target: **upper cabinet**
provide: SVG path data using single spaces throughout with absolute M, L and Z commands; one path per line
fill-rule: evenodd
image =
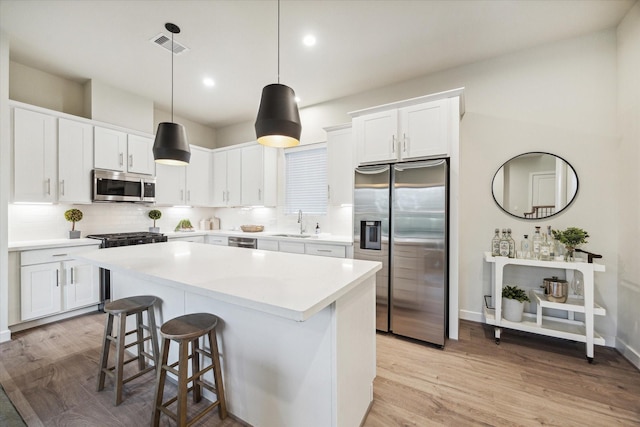
M 61 202 L 79 204 L 89 204 L 92 200 L 91 175 L 94 161 L 93 148 L 93 126 L 87 123 L 61 118 L 58 121 L 58 200 Z
M 240 206 L 241 202 L 241 149 L 237 148 L 233 149 L 217 150 L 212 152 L 212 203 L 214 207 Z
M 153 146 L 153 139 L 112 129 L 95 126 L 94 131 L 94 162 L 95 168 L 126 172 L 130 172 L 153 175 L 155 167 L 152 150 Z
M 328 189 L 327 194 L 329 205 L 334 206 L 338 206 L 349 205 L 353 203 L 354 158 L 353 154 L 354 148 L 352 126 L 351 124 L 325 128 L 327 135 L 327 157 L 328 179 Z
M 258 144 L 246 146 L 241 149 L 241 204 L 244 206 L 276 206 L 277 202 L 277 150 L 272 148 L 268 148 Z
M 461 113 L 460 92 L 456 90 L 372 108 L 352 113 L 356 145 L 357 164 L 379 163 L 440 157 L 448 157 L 450 153 L 450 144 L 454 129 L 458 124 Z
M 209 150 L 190 145 L 191 157 L 189 165 L 185 166 L 177 166 L 158 164 L 156 167 L 156 203 L 160 205 L 205 206 L 210 206 L 210 177 L 209 173 L 210 167 L 210 154 Z
M 14 160 L 13 167 L 13 201 L 20 202 L 52 203 L 56 201 L 57 166 L 56 161 L 57 148 L 56 143 L 56 125 L 55 118 L 46 114 L 22 109 L 13 108 L 13 156 Z

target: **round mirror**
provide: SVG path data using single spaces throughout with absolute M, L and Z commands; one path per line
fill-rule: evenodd
M 509 214 L 522 219 L 541 219 L 550 217 L 559 213 L 568 207 L 576 197 L 578 189 L 578 178 L 576 172 L 570 164 L 560 157 L 552 154 L 540 152 L 531 152 L 516 156 L 504 163 L 495 174 L 492 183 L 492 191 L 494 199 L 500 208 Z

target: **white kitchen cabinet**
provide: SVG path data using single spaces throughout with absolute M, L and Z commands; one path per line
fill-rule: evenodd
M 205 236 L 203 235 L 189 235 L 185 236 L 168 236 L 168 241 L 181 241 L 197 243 L 205 243 Z
M 500 257 L 494 257 L 487 251 L 484 255 L 485 262 L 491 263 L 493 308 L 485 302 L 484 310 L 485 322 L 494 326 L 496 343 L 500 343 L 501 328 L 507 328 L 585 343 L 585 349 L 587 360 L 592 363 L 594 355 L 594 344 L 605 345 L 605 339 L 594 331 L 594 314 L 603 316 L 607 313 L 604 308 L 595 303 L 594 272 L 605 272 L 605 266 L 597 263 L 553 261 L 545 261 Z M 502 294 L 504 271 L 507 266 L 511 268 L 524 267 L 537 267 L 543 269 L 560 269 L 565 271 L 567 281 L 571 282 L 574 274 L 581 273 L 583 278 L 583 296 L 570 295 L 565 303 L 552 302 L 542 293 L 532 290 L 529 296 L 532 304 L 536 303 L 536 314 L 524 313 L 522 322 L 515 322 L 504 319 L 502 309 Z M 553 309 L 565 313 L 565 317 L 545 314 L 543 310 Z M 574 313 L 582 313 L 584 320 L 578 320 L 574 318 Z M 542 283 L 545 273 L 541 271 L 538 283 Z
M 99 269 L 94 266 L 73 260 L 73 253 L 85 250 L 97 248 L 97 245 L 25 251 L 21 253 L 20 288 L 21 314 L 20 318 L 22 322 L 88 306 L 99 302 Z
M 301 242 L 297 242 L 285 241 L 284 240 L 279 242 L 279 251 L 282 252 L 292 253 L 305 254 L 305 244 Z
M 327 136 L 328 201 L 330 206 L 353 205 L 353 192 L 354 168 L 353 153 L 354 149 L 352 128 L 351 124 L 325 128 Z
M 210 204 L 209 151 L 198 147 L 190 146 L 191 156 L 190 163 L 186 166 L 177 166 L 160 164 L 156 165 L 156 204 L 161 205 L 202 206 L 207 206 Z
M 241 181 L 242 177 L 241 172 L 241 148 L 234 148 L 236 149 L 218 150 L 212 152 L 212 203 L 214 207 L 241 206 Z
M 56 126 L 55 118 L 49 115 L 18 108 L 13 108 L 13 202 L 28 202 L 51 203 L 56 202 L 57 165 L 56 160 L 57 149 Z
M 94 128 L 94 162 L 95 168 L 111 170 L 123 172 L 130 172 L 153 175 L 154 171 L 154 162 L 152 150 L 153 146 L 153 139 L 120 131 L 113 129 L 96 126 Z
M 310 255 L 327 256 L 329 257 L 344 258 L 346 257 L 346 247 L 343 245 L 316 244 L 313 243 L 305 243 L 305 253 Z
M 207 235 L 206 237 L 205 235 L 205 243 L 213 245 L 226 246 L 228 246 L 228 236 Z
M 258 239 L 257 242 L 257 248 L 263 250 L 275 251 L 279 251 L 279 245 L 277 240 L 265 239 Z
M 460 98 L 456 90 L 447 93 L 432 95 L 360 111 L 352 113 L 356 145 L 357 164 L 365 164 L 400 161 L 450 156 L 450 141 L 454 134 L 453 128 L 458 125 L 460 113 Z
M 277 203 L 277 150 L 272 148 L 265 147 L 256 143 L 255 145 L 246 146 L 241 149 L 241 206 L 275 206 Z
M 69 310 L 100 303 L 99 281 L 98 268 L 92 265 L 73 260 L 74 261 L 67 261 L 63 263 L 65 275 L 64 290 L 64 309 Z
M 58 202 L 81 204 L 90 204 L 92 200 L 92 192 L 91 179 L 94 160 L 93 149 L 93 125 L 63 118 L 58 118 Z

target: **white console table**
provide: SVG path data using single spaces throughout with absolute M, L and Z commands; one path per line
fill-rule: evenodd
M 547 261 L 501 257 L 495 257 L 485 251 L 484 260 L 492 265 L 492 294 L 494 307 L 489 307 L 485 302 L 484 309 L 485 323 L 495 326 L 495 333 L 496 345 L 500 342 L 501 328 L 506 328 L 534 333 L 586 343 L 586 358 L 591 364 L 594 356 L 594 344 L 605 345 L 605 340 L 594 331 L 594 315 L 606 315 L 606 309 L 594 303 L 594 272 L 605 272 L 605 266 L 600 264 L 581 262 Z M 571 283 L 575 270 L 581 272 L 583 276 L 584 297 L 570 296 L 565 303 L 561 303 L 549 301 L 542 291 L 533 289 L 530 293 L 531 302 L 536 304 L 536 314 L 525 313 L 522 322 L 513 322 L 502 318 L 502 293 L 504 268 L 508 265 L 561 269 L 566 270 L 566 280 Z M 568 311 L 567 318 L 544 316 L 542 312 L 544 308 Z M 584 313 L 584 321 L 574 320 L 574 313 Z

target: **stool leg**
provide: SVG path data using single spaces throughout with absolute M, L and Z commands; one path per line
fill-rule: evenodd
M 158 370 L 158 366 L 160 361 L 160 357 L 158 339 L 157 330 L 155 321 L 154 306 L 150 306 L 147 311 L 149 330 L 151 338 L 153 356 L 154 364 L 156 367 L 156 371 Z
M 113 316 L 111 313 L 107 313 L 107 320 L 105 326 L 103 344 L 100 361 L 100 369 L 97 388 L 97 391 L 100 391 L 104 389 L 105 377 L 106 377 L 105 370 L 107 367 L 109 353 L 111 344 L 107 337 L 111 336 L 112 332 L 113 324 Z
M 115 406 L 119 405 L 122 401 L 123 382 L 124 358 L 126 327 L 126 314 L 118 314 L 119 324 L 119 330 L 116 342 L 116 348 L 115 375 Z
M 161 413 L 160 407 L 163 405 L 163 395 L 166 377 L 166 371 L 164 368 L 167 364 L 170 344 L 171 340 L 163 337 L 163 348 L 162 353 L 158 358 L 158 363 L 156 366 L 156 385 L 155 396 L 154 413 L 152 423 L 152 427 L 158 427 L 160 419 Z
M 177 414 L 177 421 L 179 426 L 185 426 L 187 418 L 187 406 L 188 372 L 189 342 L 185 340 L 181 340 L 179 343 L 178 385 Z
M 219 411 L 219 415 L 220 419 L 224 419 L 228 416 L 222 378 L 221 366 L 218 347 L 217 344 L 216 331 L 214 329 L 209 332 L 209 338 L 212 357 L 213 358 L 212 362 L 214 366 L 214 375 L 217 398 L 220 402 Z
M 144 334 L 142 324 L 143 326 L 143 316 L 141 311 L 136 314 L 136 329 L 138 357 L 138 368 L 141 372 L 141 370 L 145 369 L 145 359 L 143 354 L 144 350 Z
M 193 402 L 196 403 L 200 402 L 201 399 L 202 387 L 199 383 L 200 379 L 200 376 L 196 377 L 196 373 L 200 371 L 200 355 L 198 351 L 199 349 L 199 338 L 192 341 L 192 365 L 193 387 Z

